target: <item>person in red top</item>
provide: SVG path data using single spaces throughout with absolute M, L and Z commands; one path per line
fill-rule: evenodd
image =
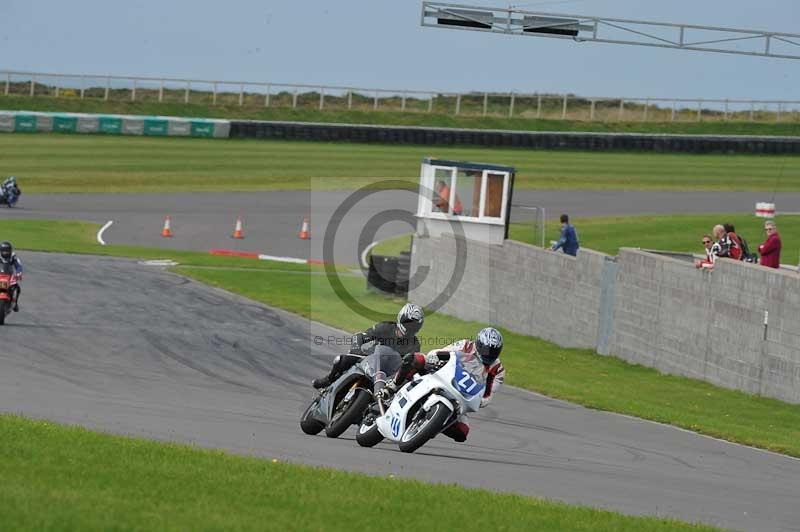
M 722 225 L 726 233 L 725 237 L 729 244 L 729 257 L 737 260 L 742 260 L 742 246 L 740 237 L 735 232 L 735 228 L 733 224 L 727 223 Z
M 765 230 L 767 234 L 767 238 L 765 242 L 759 246 L 760 259 L 759 263 L 764 266 L 774 268 L 780 268 L 780 253 L 782 244 L 777 229 L 776 225 L 772 220 L 765 222 Z
M 450 187 L 443 181 L 439 181 L 437 184 L 437 197 L 435 200 L 436 207 L 441 211 L 445 213 L 449 213 Z M 463 206 L 457 193 L 453 206 L 453 215 L 461 215 L 463 211 Z

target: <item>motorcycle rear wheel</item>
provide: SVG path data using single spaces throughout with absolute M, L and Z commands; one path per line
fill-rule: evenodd
M 346 431 L 352 425 L 360 422 L 366 410 L 369 406 L 372 400 L 371 394 L 362 389 L 358 389 L 344 410 L 339 415 L 334 417 L 326 428 L 326 435 L 331 438 L 336 438 Z
M 301 418 L 300 425 L 301 429 L 305 434 L 312 435 L 316 435 L 325 427 L 324 423 L 310 417 L 312 411 L 317 407 L 318 399 L 317 397 L 307 408 Z
M 428 412 L 419 411 L 418 415 L 425 414 L 421 419 L 416 416 L 404 433 L 399 443 L 399 447 L 402 452 L 412 453 L 440 433 L 445 426 L 451 415 L 451 410 L 441 403 L 435 403 Z
M 6 300 L 0 300 L 0 325 L 4 325 L 7 314 L 8 307 L 10 304 L 10 302 Z

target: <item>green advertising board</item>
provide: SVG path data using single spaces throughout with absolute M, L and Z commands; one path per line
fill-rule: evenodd
M 122 134 L 122 119 L 118 117 L 100 116 L 98 119 L 99 125 L 98 130 L 100 133 L 113 134 Z
M 55 115 L 53 118 L 53 125 L 52 129 L 54 132 L 58 132 L 75 133 L 77 130 L 77 117 L 71 116 L 63 116 Z
M 15 132 L 37 132 L 37 118 L 35 115 L 31 115 L 17 114 L 15 117 Z
M 168 135 L 168 121 L 163 119 L 144 119 L 144 129 L 143 131 L 144 135 L 153 136 L 164 136 Z
M 191 137 L 213 137 L 215 130 L 215 125 L 213 122 L 201 121 L 191 121 Z

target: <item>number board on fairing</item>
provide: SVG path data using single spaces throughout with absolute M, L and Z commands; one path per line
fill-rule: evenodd
M 484 388 L 484 385 L 475 380 L 472 375 L 465 371 L 460 360 L 458 359 L 455 370 L 455 383 L 459 391 L 466 397 L 473 397 L 481 393 Z

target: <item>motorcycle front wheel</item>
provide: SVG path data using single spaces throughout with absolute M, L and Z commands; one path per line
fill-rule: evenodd
M 451 410 L 441 403 L 436 403 L 426 412 L 420 409 L 403 434 L 399 443 L 399 447 L 402 452 L 412 453 L 438 434 L 445 426 L 451 415 Z
M 369 415 L 360 426 L 356 436 L 356 440 L 359 445 L 363 447 L 373 447 L 382 441 L 384 437 L 379 430 L 374 416 Z
M 328 437 L 335 438 L 339 436 L 343 433 L 352 425 L 360 422 L 372 399 L 371 394 L 364 389 L 358 389 L 348 403 L 344 405 L 340 412 L 336 413 L 341 405 L 337 405 L 333 418 L 325 430 Z

